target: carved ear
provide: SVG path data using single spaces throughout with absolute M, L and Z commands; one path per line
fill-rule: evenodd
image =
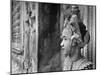
M 72 40 L 71 46 L 77 46 L 78 42 L 77 44 L 77 40 L 78 39 L 74 38 Z
M 74 46 L 78 46 L 79 45 L 81 41 L 79 35 L 74 33 L 74 34 L 71 38 L 72 42 L 71 45 Z

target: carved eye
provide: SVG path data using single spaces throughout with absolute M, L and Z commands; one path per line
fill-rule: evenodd
M 64 40 L 69 40 L 66 38 L 64 38 Z
M 65 41 L 71 38 L 65 37 L 64 38 Z

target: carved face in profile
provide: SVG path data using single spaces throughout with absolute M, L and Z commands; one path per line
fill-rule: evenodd
M 70 54 L 72 50 L 71 51 L 72 47 L 73 47 L 73 48 L 77 46 L 78 48 L 78 44 L 79 38 L 80 37 L 76 32 L 75 34 L 72 30 L 72 27 L 73 26 L 69 25 L 65 28 L 64 29 L 61 36 L 62 40 L 61 45 L 60 43 L 61 47 L 62 51 L 63 49 L 63 54 L 69 55 Z
M 60 44 L 64 54 L 69 54 L 70 52 L 71 45 L 72 39 L 71 41 L 72 31 L 70 26 L 68 26 L 65 28 L 64 29 L 61 36 L 62 41 L 61 44 Z

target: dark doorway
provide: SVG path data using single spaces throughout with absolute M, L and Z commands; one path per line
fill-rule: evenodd
M 59 42 L 60 44 L 60 5 L 58 4 L 39 3 L 39 35 L 38 50 L 38 72 L 42 72 L 43 67 L 44 67 L 48 64 L 50 60 L 60 49 Z

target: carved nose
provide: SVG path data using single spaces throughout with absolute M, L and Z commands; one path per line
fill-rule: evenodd
M 60 45 L 62 48 L 64 46 L 63 41 L 62 41 Z

